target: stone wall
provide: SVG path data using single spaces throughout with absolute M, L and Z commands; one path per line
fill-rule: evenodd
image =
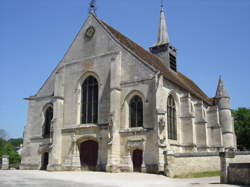
M 250 151 L 245 151 L 243 152 L 236 152 L 236 156 L 235 157 L 232 161 L 231 163 L 242 163 L 242 162 L 246 163 L 250 163 Z
M 220 181 L 221 183 L 230 184 L 250 184 L 250 151 L 246 152 L 240 152 L 226 151 L 228 152 L 224 152 L 220 153 L 221 171 L 221 176 Z
M 99 142 L 98 163 L 102 171 L 107 164 L 107 171 L 119 171 L 119 164 L 122 171 L 132 171 L 131 154 L 134 149 L 143 149 L 144 164 L 148 172 L 161 172 L 165 170 L 163 153 L 166 147 L 175 152 L 190 152 L 218 150 L 223 147 L 219 122 L 218 106 L 211 108 L 201 101 L 170 81 L 165 80 L 158 71 L 145 62 L 128 49 L 120 44 L 110 33 L 94 16 L 90 15 L 62 60 L 42 87 L 35 96 L 28 98 L 29 102 L 28 118 L 24 134 L 24 148 L 22 154 L 22 169 L 40 169 L 44 152 L 49 152 L 49 170 L 60 170 L 68 167 L 78 153 L 75 148 L 83 141 L 90 140 Z M 219 158 L 217 153 L 196 153 L 194 154 L 178 154 L 166 156 L 166 165 L 169 175 L 180 175 L 190 172 L 197 172 L 219 170 Z M 98 124 L 81 124 L 82 84 L 89 75 L 96 77 L 98 84 Z M 141 96 L 143 103 L 143 128 L 130 128 L 129 119 L 129 102 L 134 95 Z M 167 123 L 167 101 L 169 94 L 175 98 L 176 112 L 177 140 L 170 140 L 168 136 Z M 42 135 L 45 120 L 44 113 L 48 105 L 53 105 L 53 117 L 52 122 L 53 138 L 45 139 Z M 95 27 L 95 33 L 91 39 L 86 38 L 85 33 L 89 27 Z
M 228 169 L 228 183 L 231 184 L 237 184 L 250 185 L 250 163 L 230 163 Z
M 195 173 L 211 171 L 219 171 L 220 169 L 220 160 L 219 153 L 217 152 L 205 152 L 183 153 L 175 153 L 171 154 L 170 152 L 165 152 L 165 174 L 170 177 L 185 175 L 191 173 Z M 233 160 L 229 161 L 232 163 L 237 163 L 246 162 L 250 163 L 250 154 L 247 153 L 249 152 L 238 152 Z
M 2 156 L 2 160 L 1 169 L 4 170 L 8 170 L 9 168 L 9 156 L 8 155 L 4 155 Z
M 170 177 L 185 175 L 191 173 L 196 173 L 210 171 L 218 171 L 220 168 L 220 161 L 219 156 L 217 152 L 207 153 L 209 152 L 197 152 L 195 153 L 177 153 L 173 154 L 165 153 L 165 174 Z
M 128 98 L 133 95 L 137 94 L 141 95 L 143 99 L 144 113 L 143 126 L 146 128 L 154 128 L 155 115 L 151 115 L 155 113 L 155 93 L 153 92 L 155 85 L 154 76 L 155 72 L 151 69 L 138 58 L 122 47 L 105 31 L 94 17 L 90 16 L 87 20 L 73 43 L 63 59 L 42 87 L 34 97 L 27 98 L 29 101 L 29 107 L 28 118 L 24 134 L 24 147 L 22 155 L 22 169 L 40 169 L 42 153 L 39 149 L 46 141 L 42 136 L 44 121 L 44 112 L 48 104 L 53 104 L 53 121 L 52 119 L 53 138 L 48 146 L 49 150 L 49 164 L 48 168 L 51 170 L 59 170 L 64 163 L 68 159 L 72 141 L 72 136 L 75 135 L 77 139 L 84 138 L 79 136 L 94 136 L 100 142 L 100 161 L 101 165 L 106 165 L 107 160 L 115 160 L 119 163 L 120 155 L 125 153 L 120 153 L 120 138 L 119 130 L 124 129 L 129 129 L 129 117 L 127 109 Z M 82 128 L 81 120 L 81 85 L 88 75 L 94 76 L 99 83 L 98 124 L 89 124 L 93 127 L 86 128 Z M 110 134 L 101 127 L 109 125 L 110 119 L 112 115 L 113 131 L 112 138 L 117 139 L 113 141 L 111 154 L 108 152 L 107 142 Z M 90 40 L 86 40 L 84 37 L 86 30 L 90 26 L 95 26 L 95 36 Z M 155 153 L 152 160 L 157 164 L 157 152 L 150 150 L 150 153 Z M 93 130 L 95 126 L 101 129 L 97 131 Z M 64 132 L 70 130 L 73 132 Z M 107 158 L 108 156 L 113 158 Z

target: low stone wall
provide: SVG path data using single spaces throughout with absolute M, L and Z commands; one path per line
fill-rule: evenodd
M 235 154 L 235 158 L 230 162 L 233 163 L 243 163 L 241 162 L 247 163 L 249 162 L 250 164 L 250 151 L 244 151 L 240 152 L 236 152 Z
M 220 167 L 221 162 L 219 154 L 219 152 L 205 152 L 183 153 L 171 153 L 165 152 L 165 174 L 170 177 L 185 175 L 192 173 L 197 173 L 211 171 L 217 171 L 221 170 L 221 165 Z M 250 164 L 250 152 L 237 152 L 236 151 L 234 159 L 230 159 L 230 163 L 240 163 L 245 162 L 243 163 L 249 162 Z
M 205 152 L 198 152 L 194 153 L 185 153 L 169 154 L 165 154 L 165 174 L 170 177 L 185 175 L 192 173 L 206 172 L 209 171 L 216 171 L 220 170 L 220 162 L 219 153 L 217 152 L 211 152 L 213 153 Z
M 228 169 L 228 183 L 231 184 L 249 185 L 250 185 L 250 163 L 230 163 Z
M 224 152 L 220 153 L 221 171 L 221 183 L 232 184 L 239 184 L 239 185 L 243 184 L 250 185 L 250 152 L 242 152 L 226 151 L 228 152 Z
M 40 169 L 38 164 L 21 164 L 20 167 L 21 170 L 39 170 Z
M 7 155 L 3 155 L 2 158 L 2 163 L 1 168 L 2 170 L 6 170 L 9 169 L 9 156 Z

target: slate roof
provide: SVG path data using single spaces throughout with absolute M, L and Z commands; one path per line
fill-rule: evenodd
M 213 98 L 209 98 L 195 83 L 183 74 L 179 72 L 175 72 L 167 68 L 160 59 L 131 40 L 109 25 L 107 24 L 103 21 L 96 17 L 95 17 L 100 24 L 104 26 L 109 32 L 113 37 L 115 39 L 124 47 L 128 49 L 138 57 L 161 72 L 166 79 L 173 83 L 177 85 L 181 88 L 189 92 L 194 96 L 202 100 L 207 104 L 209 105 L 213 105 L 214 104 L 213 100 L 215 100 Z

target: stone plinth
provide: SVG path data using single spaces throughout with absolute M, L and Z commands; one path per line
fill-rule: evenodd
M 2 165 L 1 169 L 4 170 L 8 170 L 9 168 L 9 156 L 7 155 L 3 155 L 2 158 Z
M 221 152 L 219 154 L 220 158 L 221 174 L 220 179 L 220 183 L 225 184 L 229 183 L 228 182 L 228 167 L 230 162 L 233 162 L 233 160 L 235 157 L 235 153 L 232 149 L 231 151 Z

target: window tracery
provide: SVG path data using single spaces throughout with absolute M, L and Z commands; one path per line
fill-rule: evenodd
M 168 138 L 170 139 L 177 140 L 177 136 L 176 121 L 176 107 L 174 99 L 172 95 L 171 94 L 168 98 L 167 105 L 167 114 L 168 130 Z
M 131 99 L 129 104 L 130 114 L 130 127 L 142 127 L 143 125 L 143 104 L 142 99 L 138 96 L 137 95 L 135 96 Z
M 81 121 L 83 124 L 90 123 L 97 123 L 98 121 L 98 83 L 96 79 L 92 76 L 90 76 L 86 78 L 82 85 L 82 104 Z

